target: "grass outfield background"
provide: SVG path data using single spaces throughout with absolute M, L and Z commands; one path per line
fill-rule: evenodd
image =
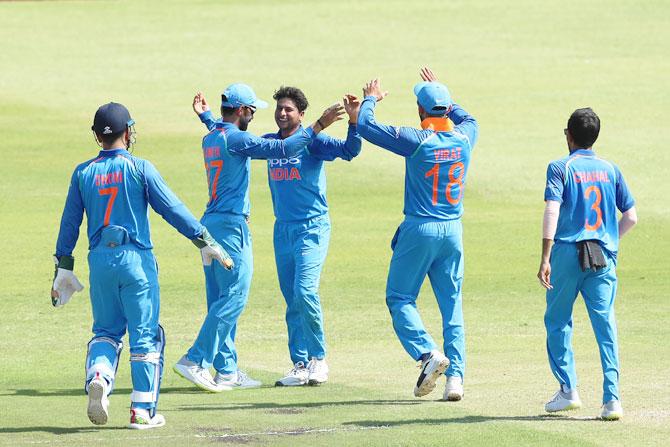
M 0 445 L 117 445 L 205 445 L 218 442 L 253 445 L 457 445 L 666 445 L 670 430 L 670 305 L 667 278 L 670 229 L 668 140 L 670 5 L 664 1 L 459 2 L 364 1 L 306 2 L 252 1 L 0 2 L 0 247 L 4 255 L 0 279 Z M 361 156 L 351 163 L 336 161 L 327 168 L 333 234 L 321 286 L 329 349 L 330 383 L 320 388 L 250 390 L 212 395 L 196 391 L 169 369 L 191 344 L 204 317 L 204 286 L 197 251 L 154 213 L 151 218 L 162 289 L 162 321 L 168 340 L 160 409 L 168 421 L 166 427 L 143 433 L 127 430 L 130 383 L 127 347 L 122 357 L 108 426 L 96 428 L 87 420 L 82 389 L 84 357 L 92 320 L 86 292 L 78 295 L 64 308 L 52 309 L 48 296 L 53 268 L 50 260 L 72 168 L 98 151 L 89 130 L 96 107 L 111 100 L 126 104 L 137 123 L 138 141 L 134 154 L 152 160 L 170 185 L 197 216 L 204 208 L 206 189 L 199 143 L 204 130 L 189 108 L 193 94 L 201 89 L 213 104 L 226 84 L 245 81 L 266 101 L 281 84 L 301 86 L 311 102 L 306 121 L 347 92 L 358 93 L 366 80 L 378 76 L 390 94 L 377 108 L 378 120 L 389 124 L 418 125 L 412 88 L 422 65 L 429 65 L 450 88 L 455 99 L 479 120 L 482 133 L 469 171 L 464 220 L 466 263 L 464 294 L 468 357 L 465 399 L 459 403 L 440 403 L 443 381 L 429 398 L 415 399 L 411 391 L 418 372 L 394 336 L 384 298 L 390 239 L 402 217 L 403 159 L 365 143 Z M 597 421 L 602 379 L 597 349 L 581 299 L 575 304 L 575 346 L 583 409 L 561 417 L 545 416 L 543 404 L 557 388 L 544 354 L 544 295 L 536 280 L 546 163 L 567 154 L 562 130 L 572 109 L 592 106 L 602 118 L 602 131 L 595 150 L 620 166 L 636 198 L 640 223 L 621 243 L 617 308 L 621 357 L 621 387 L 625 418 L 616 424 Z M 278 290 L 271 243 L 273 217 L 263 162 L 254 162 L 251 188 L 255 270 L 248 306 L 240 321 L 238 339 L 241 367 L 270 385 L 289 367 L 283 300 Z M 427 327 L 439 339 L 440 317 L 428 282 L 418 301 Z M 275 130 L 271 111 L 260 111 L 249 129 L 258 134 Z M 87 285 L 85 232 L 75 250 L 77 275 Z M 344 137 L 346 127 L 338 122 L 327 132 Z

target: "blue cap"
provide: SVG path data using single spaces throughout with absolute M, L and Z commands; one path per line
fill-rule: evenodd
M 262 109 L 268 107 L 268 103 L 257 98 L 255 93 L 251 87 L 242 83 L 236 83 L 227 87 L 222 94 L 222 107 L 235 108 L 243 106 L 249 106 Z
M 418 102 L 429 115 L 444 115 L 452 105 L 450 94 L 446 86 L 438 82 L 422 82 L 414 86 L 414 93 L 417 97 Z
M 126 107 L 118 103 L 111 102 L 100 107 L 96 112 L 93 123 L 92 130 L 98 134 L 104 135 L 120 133 L 124 131 L 129 127 L 133 125 L 134 121 L 131 117 Z

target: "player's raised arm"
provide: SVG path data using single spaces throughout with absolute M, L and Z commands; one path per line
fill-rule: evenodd
M 195 96 L 193 100 L 192 106 L 194 111 L 204 125 L 211 131 L 215 126 L 217 122 L 214 118 L 209 105 L 206 100 L 202 92 L 198 92 Z
M 378 146 L 405 157 L 412 155 L 423 139 L 418 130 L 406 127 L 398 127 L 381 124 L 376 121 L 374 111 L 376 104 L 388 95 L 388 91 L 382 90 L 379 79 L 373 79 L 364 86 L 363 91 L 364 99 L 361 105 L 358 116 L 357 131 L 366 140 Z
M 259 137 L 247 132 L 245 134 L 241 145 L 233 145 L 228 148 L 229 152 L 235 153 L 257 159 L 282 158 L 289 158 L 297 156 L 306 151 L 309 146 L 314 140 L 318 133 L 329 126 L 336 121 L 341 120 L 344 113 L 344 107 L 340 104 L 334 104 L 324 110 L 321 116 L 309 127 L 297 132 L 285 139 L 272 139 Z
M 347 94 L 343 99 L 344 109 L 349 118 L 348 123 L 347 136 L 345 140 L 329 136 L 323 133 L 319 134 L 317 138 L 308 149 L 311 155 L 321 160 L 330 161 L 339 158 L 349 161 L 358 155 L 361 151 L 362 141 L 361 137 L 357 131 L 357 121 L 360 108 L 360 101 L 356 96 Z
M 343 115 L 345 114 L 345 110 L 344 106 L 338 103 L 335 103 L 324 110 L 320 118 L 315 121 L 310 127 L 315 132 L 313 133 L 317 134 L 325 129 L 335 122 L 343 119 Z

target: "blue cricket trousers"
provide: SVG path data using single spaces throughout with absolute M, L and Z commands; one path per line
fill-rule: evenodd
M 547 306 L 544 320 L 547 333 L 547 350 L 550 366 L 554 375 L 560 383 L 570 388 L 577 388 L 577 379 L 572 344 L 572 309 L 578 293 L 582 294 L 599 349 L 602 368 L 604 376 L 603 389 L 603 403 L 613 400 L 619 400 L 618 384 L 619 380 L 619 368 L 617 334 L 614 306 L 617 284 L 615 261 L 607 252 L 608 266 L 596 272 L 591 271 L 583 272 L 579 265 L 576 244 L 570 243 L 556 243 L 552 249 L 550 261 L 551 267 L 551 282 L 553 289 L 547 290 L 546 297 Z
M 318 291 L 321 272 L 329 246 L 331 225 L 328 214 L 297 222 L 275 222 L 273 239 L 276 263 L 280 288 L 286 302 L 286 321 L 288 332 L 288 346 L 291 359 L 294 364 L 300 362 L 307 364 L 310 358 L 324 359 L 326 352 L 322 309 Z
M 416 300 L 424 279 L 428 274 L 442 317 L 444 351 L 450 362 L 450 366 L 446 372 L 448 376 L 463 376 L 465 367 L 465 338 L 461 295 L 464 267 L 464 261 L 462 241 L 462 225 L 460 219 L 446 221 L 408 216 L 398 229 L 392 243 L 393 252 L 388 275 L 386 291 L 386 302 L 390 312 L 394 329 L 403 347 L 413 359 L 419 360 L 422 354 L 428 353 L 437 346 L 433 339 L 426 331 L 416 306 Z
M 208 312 L 193 346 L 187 351 L 187 358 L 205 368 L 209 368 L 212 364 L 216 370 L 223 374 L 231 374 L 237 371 L 237 353 L 234 342 L 238 320 L 247 302 L 253 270 L 252 243 L 248 225 L 244 216 L 218 213 L 204 215 L 201 222 L 215 239 L 229 253 L 235 265 L 231 272 L 227 270 L 215 261 L 209 266 L 203 266 L 205 275 L 207 303 Z
M 156 261 L 151 250 L 140 249 L 131 243 L 111 247 L 106 245 L 107 238 L 104 233 L 101 243 L 89 252 L 88 258 L 90 271 L 90 296 L 92 308 L 94 337 L 89 343 L 86 366 L 87 370 L 86 390 L 91 380 L 97 376 L 103 377 L 113 386 L 124 334 L 128 331 L 133 389 L 131 396 L 132 407 L 149 409 L 152 415 L 157 405 L 163 366 L 163 356 L 165 341 L 163 330 L 159 324 L 160 300 Z

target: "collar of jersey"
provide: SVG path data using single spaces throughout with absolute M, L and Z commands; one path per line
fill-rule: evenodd
M 570 156 L 578 155 L 583 156 L 594 156 L 595 154 L 593 150 L 591 149 L 577 149 L 570 153 Z
M 122 148 L 116 148 L 118 149 L 114 149 L 102 150 L 100 151 L 99 156 L 104 157 L 108 157 L 125 154 L 129 154 L 127 150 Z
M 300 124 L 298 128 L 296 130 L 291 136 L 296 134 L 304 129 L 302 124 Z M 277 139 L 284 139 L 281 135 L 281 130 L 280 128 L 276 134 Z
M 426 130 L 426 129 L 435 131 L 436 132 L 440 131 L 444 131 L 448 132 L 453 130 L 453 124 L 448 118 L 436 117 L 428 117 L 421 122 L 422 129 Z

